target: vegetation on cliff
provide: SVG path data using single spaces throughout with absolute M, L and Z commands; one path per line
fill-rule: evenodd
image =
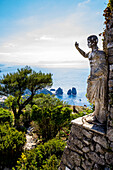
M 70 128 L 70 121 L 75 118 L 88 114 L 89 109 L 84 109 L 79 113 L 73 113 L 69 105 L 51 95 L 46 95 L 42 94 L 38 95 L 36 93 L 37 90 L 52 85 L 52 81 L 51 74 L 45 74 L 40 72 L 38 73 L 34 72 L 30 67 L 26 66 L 20 70 L 18 69 L 16 73 L 4 75 L 0 82 L 0 93 L 8 96 L 5 102 L 5 109 L 0 108 L 0 124 L 1 122 L 0 129 L 0 166 L 3 170 L 6 167 L 10 168 L 15 167 L 12 169 L 35 169 L 54 170 L 58 169 L 62 154 L 69 134 Z M 26 141 L 26 137 L 25 137 L 27 129 L 29 126 L 33 128 L 33 134 L 30 135 L 35 135 L 37 139 L 36 138 L 37 143 L 36 148 L 30 150 L 24 151 L 24 146 Z M 26 97 L 25 93 L 26 88 L 30 92 Z
M 3 77 L 0 81 L 0 91 L 2 95 L 9 96 L 8 101 L 9 106 L 12 110 L 14 114 L 16 122 L 20 117 L 20 116 L 22 113 L 22 111 L 29 102 L 31 102 L 36 93 L 37 90 L 49 86 L 53 85 L 52 84 L 52 75 L 50 74 L 45 74 L 41 72 L 38 73 L 32 70 L 30 67 L 26 66 L 26 67 L 21 69 L 17 69 L 17 72 L 15 73 L 8 73 L 8 74 L 3 76 Z M 25 98 L 24 96 L 24 100 L 22 100 L 25 92 L 25 90 L 29 90 L 30 92 L 28 96 Z M 17 122 L 16 123 L 17 125 Z

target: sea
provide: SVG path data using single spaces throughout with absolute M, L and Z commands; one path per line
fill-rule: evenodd
M 88 108 L 90 105 L 86 97 L 87 81 L 87 80 L 89 73 L 89 69 L 87 68 L 80 69 L 78 68 L 42 68 L 39 66 L 30 66 L 32 69 L 38 72 L 40 71 L 44 73 L 52 73 L 53 84 L 51 88 L 57 90 L 59 87 L 63 89 L 63 95 L 61 96 L 55 96 L 58 98 L 63 101 L 68 103 L 69 105 L 82 106 L 86 105 Z M 17 71 L 17 68 L 20 68 L 18 69 L 25 67 L 25 66 L 20 65 L 4 64 L 0 64 L 0 78 L 1 78 L 8 73 L 12 73 Z M 75 87 L 77 91 L 76 97 L 71 95 L 72 96 L 67 95 L 67 91 L 72 88 Z

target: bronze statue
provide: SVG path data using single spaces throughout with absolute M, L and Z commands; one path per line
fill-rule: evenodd
M 105 123 L 106 119 L 107 109 L 107 82 L 108 70 L 107 65 L 106 56 L 104 52 L 105 51 L 102 51 L 98 50 L 98 45 L 97 47 L 98 40 L 97 36 L 93 35 L 92 35 L 87 38 L 88 43 L 88 47 L 92 49 L 92 51 L 88 53 L 86 53 L 82 50 L 79 48 L 79 44 L 76 41 L 75 46 L 78 51 L 79 51 L 82 56 L 89 59 L 90 65 L 90 76 L 88 77 L 87 84 L 87 97 L 90 103 L 94 104 L 95 106 L 95 111 L 88 117 L 86 117 L 86 121 L 89 122 L 93 122 L 97 121 L 101 123 Z

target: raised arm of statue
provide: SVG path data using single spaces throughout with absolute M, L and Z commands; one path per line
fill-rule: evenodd
M 89 53 L 86 54 L 83 50 L 79 48 L 79 44 L 76 42 L 75 41 L 75 46 L 76 48 L 83 57 L 88 58 L 88 55 Z

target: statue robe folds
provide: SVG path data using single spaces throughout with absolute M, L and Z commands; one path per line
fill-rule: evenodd
M 97 50 L 89 53 L 88 56 L 90 63 L 90 67 L 91 69 L 89 78 L 88 76 L 87 84 L 88 82 L 87 89 L 87 97 L 90 103 L 92 103 L 96 105 L 96 101 L 98 101 L 98 105 L 99 110 L 95 113 L 97 120 L 98 120 L 103 123 L 104 122 L 106 121 L 106 117 L 107 103 L 107 81 L 108 69 L 106 59 L 105 53 L 102 51 Z

